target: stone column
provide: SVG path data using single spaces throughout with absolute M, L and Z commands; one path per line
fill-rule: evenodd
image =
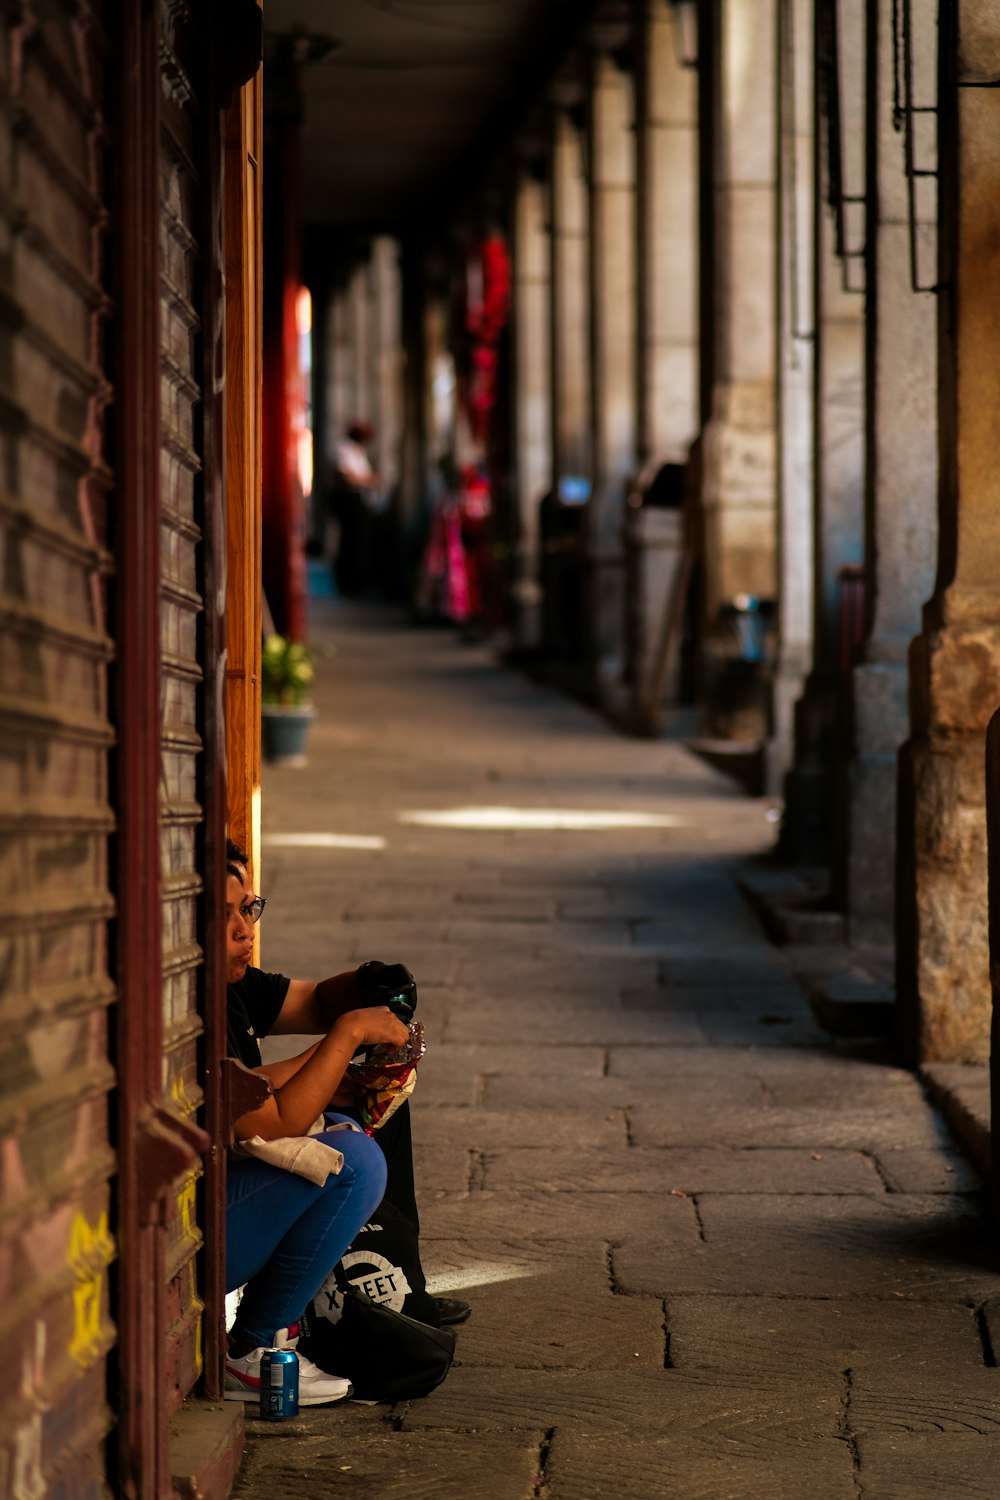
M 579 487 L 590 483 L 592 471 L 592 435 L 590 429 L 590 386 L 591 382 L 588 285 L 589 242 L 582 116 L 585 90 L 582 80 L 565 74 L 553 85 L 550 164 L 550 348 L 552 439 L 551 495 L 557 498 L 567 477 L 576 479 Z M 546 656 L 561 672 L 569 669 L 577 680 L 584 675 L 586 608 L 583 586 L 583 555 L 565 538 L 551 536 L 542 551 L 543 607 L 542 631 Z M 559 514 L 559 500 L 552 500 L 551 529 L 561 531 L 578 525 L 583 516 Z
M 920 608 L 933 589 L 937 527 L 936 298 L 912 290 L 908 204 L 902 142 L 893 121 L 895 68 L 892 0 L 881 0 L 869 10 L 867 158 L 867 314 L 866 321 L 867 409 L 865 582 L 870 625 L 861 663 L 853 673 L 853 752 L 849 767 L 846 908 L 849 942 L 888 950 L 893 943 L 897 755 L 908 733 L 907 658 L 909 643 L 920 627 Z M 937 20 L 933 7 L 912 7 L 915 103 L 934 100 Z M 918 266 L 928 285 L 936 278 L 936 206 L 932 187 L 918 202 Z M 922 152 L 933 141 L 920 138 Z
M 637 346 L 636 439 L 638 476 L 645 488 L 661 473 L 660 491 L 668 486 L 678 501 L 684 496 L 685 470 L 699 427 L 699 377 L 698 73 L 679 60 L 670 8 L 663 0 L 641 0 L 637 7 L 636 120 Z M 677 616 L 677 591 L 686 575 L 687 518 L 680 507 L 642 504 L 638 488 L 627 501 L 625 518 L 627 678 L 631 697 L 630 721 L 640 730 L 655 733 L 663 700 L 677 697 L 678 646 L 665 656 Z
M 315 515 L 316 528 L 321 540 L 324 556 L 331 562 L 336 553 L 338 528 L 331 512 L 329 499 L 334 473 L 336 445 L 344 436 L 353 418 L 352 357 L 350 342 L 349 298 L 346 287 L 339 285 L 331 291 L 326 303 L 324 321 L 325 357 L 325 379 L 322 385 L 323 398 L 322 419 L 324 429 L 321 441 L 317 441 L 317 468 L 314 480 L 314 496 L 320 508 Z M 314 420 L 321 420 L 318 412 Z
M 352 373 L 348 297 L 346 289 L 340 288 L 332 294 L 328 304 L 327 319 L 327 363 L 328 377 L 326 387 L 327 398 L 326 415 L 328 434 L 328 449 L 332 452 L 333 443 L 343 435 L 352 418 Z
M 775 378 L 776 164 L 774 93 L 776 74 L 776 0 L 720 0 L 717 177 L 702 189 L 714 193 L 716 256 L 714 310 L 715 376 L 711 414 L 703 432 L 704 606 L 709 628 L 722 602 L 742 592 L 769 599 L 775 597 L 776 503 Z
M 387 236 L 378 236 L 372 241 L 370 271 L 371 306 L 372 416 L 375 438 L 373 455 L 379 482 L 379 504 L 384 508 L 380 518 L 373 523 L 372 554 L 373 577 L 377 585 L 394 597 L 405 595 L 407 541 L 401 492 L 403 425 L 403 401 L 402 300 L 398 242 Z
M 372 330 L 372 313 L 370 283 L 370 267 L 367 260 L 356 267 L 350 278 L 348 289 L 348 302 L 350 357 L 348 380 L 353 409 L 349 421 L 372 420 L 373 395 Z
M 518 179 L 514 206 L 513 273 L 514 397 L 514 455 L 519 522 L 513 584 L 515 645 L 524 649 L 539 645 L 541 635 L 541 596 L 539 543 L 540 501 L 552 482 L 552 424 L 549 332 L 550 324 L 550 258 L 546 188 L 536 175 L 524 169 Z
M 552 488 L 556 488 L 561 477 L 568 475 L 591 476 L 589 321 L 587 294 L 588 238 L 583 136 L 569 109 L 558 101 L 553 113 L 550 169 L 551 401 L 553 415 Z
M 599 46 L 593 52 L 590 91 L 589 180 L 591 351 L 591 427 L 593 435 L 593 489 L 587 517 L 588 620 L 591 674 L 599 700 L 611 707 L 621 695 L 624 664 L 624 513 L 626 485 L 636 468 L 636 409 L 637 371 L 635 321 L 635 146 L 632 78 Z
M 429 270 L 422 311 L 422 342 L 425 353 L 424 428 L 426 435 L 424 450 L 424 482 L 426 495 L 437 495 L 443 484 L 442 464 L 452 466 L 457 445 L 457 397 L 454 359 L 449 342 L 451 305 L 444 287 L 440 264 L 434 264 Z
M 426 296 L 423 261 L 419 246 L 407 240 L 401 248 L 401 334 L 403 349 L 401 376 L 403 408 L 403 428 L 401 441 L 399 522 L 409 565 L 414 565 L 420 534 L 420 521 L 427 503 L 426 456 L 428 441 L 427 391 L 429 383 L 424 311 Z
M 398 243 L 387 236 L 380 236 L 373 240 L 371 266 L 373 423 L 376 435 L 375 454 L 382 492 L 388 497 L 393 496 L 399 484 L 402 435 L 402 402 L 401 287 Z
M 698 429 L 699 348 L 697 70 L 683 67 L 678 60 L 669 8 L 662 0 L 643 0 L 639 54 L 637 133 L 638 326 L 639 366 L 637 409 L 637 446 L 639 463 L 685 463 Z
M 939 113 L 939 361 L 939 539 L 937 585 L 911 652 L 911 736 L 900 756 L 899 888 L 897 966 L 900 1017 L 909 1054 L 919 1060 L 985 1061 L 989 1054 L 990 1010 L 983 757 L 985 729 L 1000 699 L 1000 468 L 997 461 L 996 425 L 1000 402 L 1000 74 L 1000 27 L 994 9 L 972 0 L 957 0 L 942 17 Z
M 837 219 L 826 202 L 830 191 L 829 125 L 816 114 L 815 270 L 814 467 L 813 664 L 796 711 L 796 757 L 786 784 L 786 812 L 782 832 L 783 851 L 796 863 L 823 867 L 833 864 L 835 833 L 842 828 L 843 810 L 837 766 L 846 760 L 845 695 L 847 672 L 841 610 L 841 570 L 862 561 L 864 530 L 864 220 L 864 0 L 842 0 L 838 12 L 840 159 L 844 202 L 839 245 Z M 818 76 L 814 93 L 818 112 L 828 85 Z
M 795 707 L 812 659 L 813 593 L 813 468 L 815 435 L 813 416 L 814 313 L 813 294 L 814 142 L 813 0 L 779 0 L 778 159 L 779 242 L 778 485 L 778 629 L 773 691 L 773 727 L 766 758 L 767 791 L 779 794 L 793 757 Z

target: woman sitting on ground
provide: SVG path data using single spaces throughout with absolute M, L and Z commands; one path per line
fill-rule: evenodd
M 386 1162 L 380 1148 L 345 1115 L 330 1113 L 326 1107 L 340 1086 L 347 1064 L 361 1046 L 386 1042 L 398 1047 L 408 1040 L 408 1028 L 384 1006 L 341 1010 L 320 1041 L 296 1058 L 262 1065 L 258 1041 L 281 1018 L 283 1032 L 304 1031 L 294 1005 L 280 1004 L 269 1016 L 241 999 L 238 991 L 251 959 L 253 927 L 262 907 L 249 882 L 246 856 L 232 845 L 227 852 L 227 976 L 229 981 L 228 1052 L 269 1079 L 273 1091 L 262 1105 L 237 1119 L 234 1130 L 237 1143 L 259 1138 L 267 1155 L 268 1145 L 308 1137 L 321 1114 L 328 1125 L 314 1139 L 330 1150 L 334 1169 L 323 1183 L 258 1157 L 236 1157 L 228 1167 L 226 1238 L 226 1289 L 245 1288 L 229 1338 L 225 1383 L 227 1399 L 257 1400 L 259 1396 L 261 1355 L 268 1349 L 295 1347 L 297 1322 L 331 1270 L 382 1199 L 386 1182 Z M 350 1395 L 350 1381 L 324 1372 L 300 1355 L 300 1405 L 326 1404 Z M 334 1152 L 343 1158 L 338 1171 Z

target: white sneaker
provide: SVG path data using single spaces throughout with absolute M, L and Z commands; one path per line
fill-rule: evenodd
M 303 1355 L 298 1355 L 299 1373 L 299 1407 L 331 1404 L 349 1396 L 353 1389 L 351 1382 L 346 1378 L 329 1375 Z M 264 1345 L 239 1358 L 227 1357 L 225 1369 L 225 1399 L 258 1402 L 260 1395 L 260 1367 L 262 1355 L 268 1350 Z M 298 1342 L 298 1325 L 280 1330 L 275 1335 L 274 1349 L 295 1349 Z

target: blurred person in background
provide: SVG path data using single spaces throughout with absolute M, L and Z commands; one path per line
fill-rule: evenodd
M 377 562 L 375 555 L 377 521 L 385 506 L 378 475 L 369 452 L 375 436 L 371 423 L 356 420 L 334 447 L 330 494 L 330 513 L 338 532 L 333 571 L 338 592 L 345 597 L 360 598 L 369 594 L 376 580 Z

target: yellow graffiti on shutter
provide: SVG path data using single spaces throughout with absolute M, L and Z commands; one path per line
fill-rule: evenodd
M 185 1237 L 200 1244 L 200 1231 L 197 1220 L 197 1183 L 201 1171 L 192 1171 L 185 1179 L 177 1194 L 177 1205 L 182 1231 Z
M 73 1296 L 74 1326 L 69 1354 L 81 1368 L 87 1368 L 99 1359 L 111 1341 L 112 1329 L 102 1320 L 105 1272 L 115 1255 L 115 1246 L 108 1229 L 107 1213 L 102 1212 L 93 1227 L 81 1210 L 72 1219 L 67 1254 L 67 1264 L 74 1278 Z

